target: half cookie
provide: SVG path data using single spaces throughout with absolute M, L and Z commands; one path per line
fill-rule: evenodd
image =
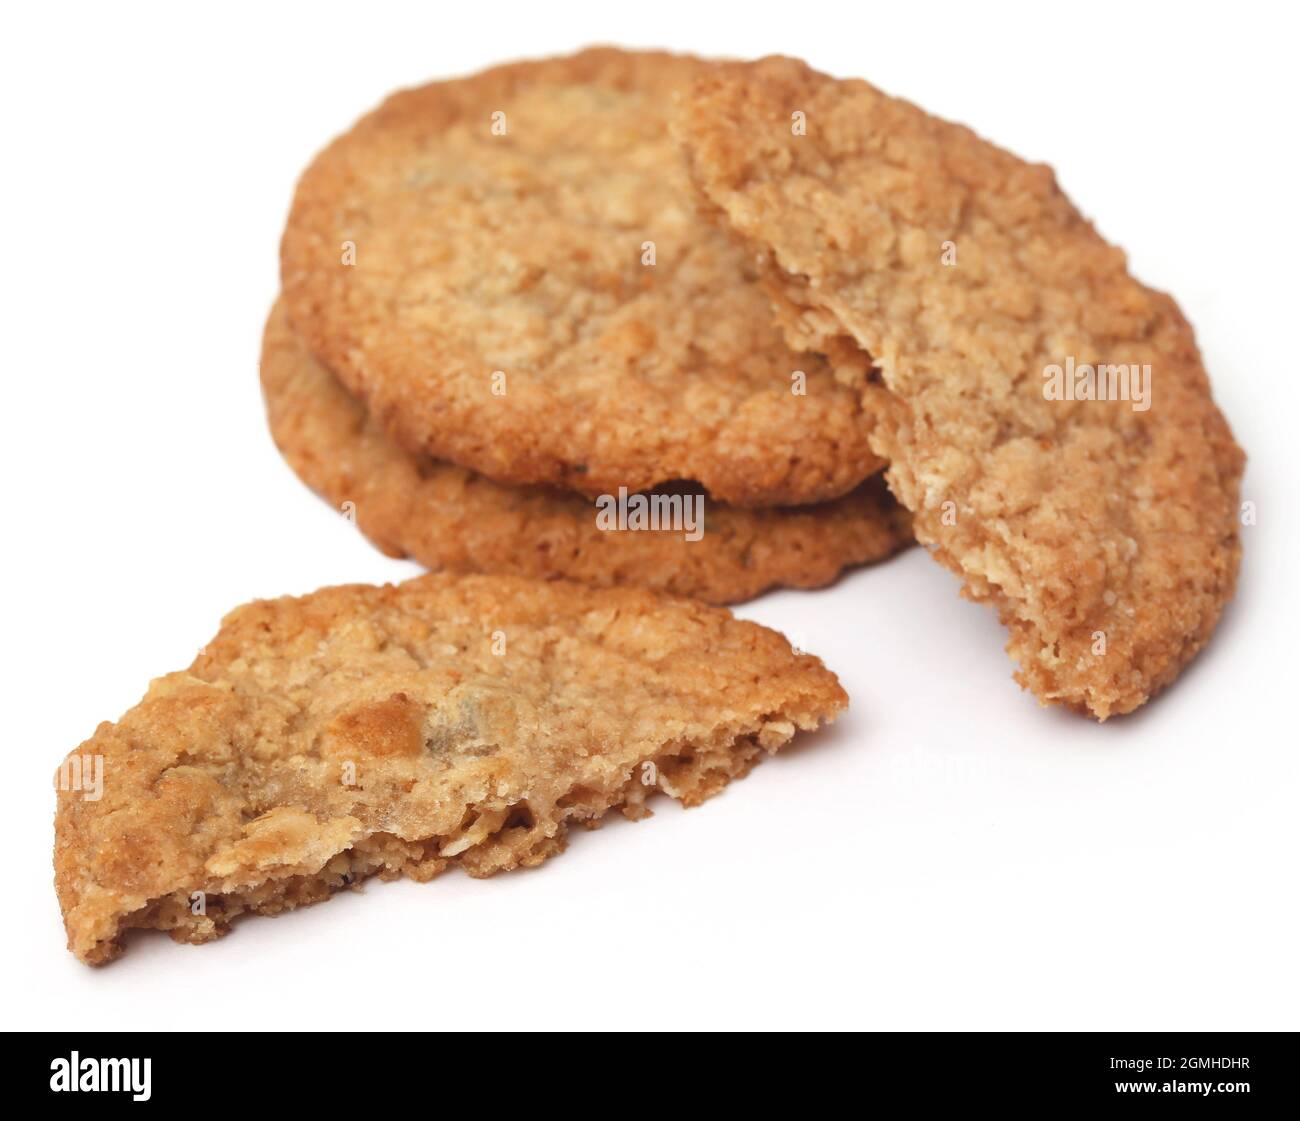
M 911 542 L 910 515 L 890 496 L 879 474 L 844 497 L 812 507 L 747 510 L 728 507 L 689 489 L 666 497 L 683 513 L 679 523 L 652 530 L 601 528 L 596 504 L 575 494 L 541 486 L 514 487 L 494 482 L 463 468 L 407 453 L 386 437 L 324 367 L 308 355 L 278 304 L 267 323 L 260 372 L 272 434 L 283 455 L 303 481 L 339 508 L 348 507 L 361 530 L 388 555 L 410 556 L 432 570 L 509 573 L 543 579 L 566 577 L 599 586 L 633 584 L 721 603 L 742 601 L 775 586 L 810 588 L 829 584 L 845 567 L 884 559 Z
M 833 718 L 848 702 L 835 677 L 814 657 L 796 654 L 781 635 L 720 610 L 639 590 L 606 590 L 509 578 L 425 576 L 397 586 L 346 586 L 244 606 L 233 612 L 188 670 L 162 677 L 118 724 L 104 724 L 64 762 L 60 772 L 54 870 L 70 948 L 84 962 L 101 963 L 118 954 L 125 929 L 161 928 L 180 941 L 201 942 L 220 936 L 241 912 L 275 913 L 321 899 L 372 874 L 427 880 L 454 863 L 476 876 L 538 863 L 562 849 L 568 822 L 593 823 L 610 809 L 644 817 L 646 798 L 658 789 L 694 806 L 746 771 L 763 751 L 774 752 L 797 732 Z
M 994 603 L 1008 628 L 1019 679 L 1043 700 L 1085 708 L 1098 717 L 1130 711 L 1171 680 L 1207 639 L 1233 590 L 1239 561 L 1238 504 L 1244 457 L 1213 400 L 1191 329 L 1172 299 L 1133 280 L 1121 251 L 1107 244 L 1061 193 L 1049 168 L 1023 162 L 971 133 L 858 81 L 836 81 L 788 58 L 710 70 L 681 108 L 678 131 L 698 183 L 730 224 L 766 257 L 769 279 L 779 283 L 778 309 L 793 343 L 833 357 L 874 418 L 873 447 L 888 460 L 890 488 L 914 512 L 917 537 L 964 579 L 969 596 Z
M 603 49 L 568 57 L 513 65 L 396 94 L 318 156 L 299 185 L 282 244 L 282 278 L 290 318 L 305 342 L 403 447 L 509 483 L 553 483 L 592 496 L 692 479 L 721 501 L 744 506 L 795 505 L 846 494 L 882 466 L 868 446 L 857 395 L 837 382 L 824 359 L 796 354 L 785 344 L 746 253 L 696 212 L 695 194 L 667 126 L 671 100 L 707 67 L 695 59 Z

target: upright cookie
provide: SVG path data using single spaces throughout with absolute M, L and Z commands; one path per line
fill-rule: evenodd
M 697 212 L 694 192 L 666 125 L 671 99 L 707 66 L 690 58 L 602 49 L 563 58 L 505 66 L 475 76 L 398 93 L 317 156 L 299 184 L 282 245 L 283 288 L 291 320 L 308 345 L 402 446 L 506 482 L 559 484 L 590 496 L 690 479 L 721 501 L 746 506 L 805 504 L 842 496 L 881 467 L 866 440 L 859 401 L 820 359 L 794 353 L 784 342 L 745 253 Z
M 71 949 L 84 962 L 98 964 L 120 953 L 122 933 L 133 928 L 167 929 L 180 942 L 218 938 L 241 912 L 274 913 L 317 901 L 372 874 L 427 880 L 454 863 L 476 876 L 538 863 L 562 850 L 569 822 L 594 823 L 613 808 L 644 817 L 648 795 L 661 790 L 691 806 L 705 799 L 802 730 L 834 718 L 848 701 L 834 676 L 812 656 L 796 654 L 779 634 L 715 608 L 632 589 L 603 590 L 501 577 L 427 575 L 397 586 L 347 586 L 247 605 L 232 612 L 189 669 L 155 680 L 145 698 L 116 724 L 103 723 L 60 767 L 55 852 L 56 886 Z
M 840 499 L 805 508 L 737 509 L 692 492 L 666 496 L 681 515 L 652 530 L 602 527 L 598 505 L 575 494 L 541 486 L 517 487 L 499 484 L 458 466 L 412 455 L 391 442 L 321 364 L 310 357 L 278 304 L 267 323 L 260 374 L 272 433 L 287 461 L 304 481 L 340 509 L 348 509 L 364 534 L 389 555 L 411 557 L 432 570 L 506 573 L 542 579 L 567 578 L 598 586 L 634 584 L 717 603 L 738 602 L 776 586 L 808 588 L 829 584 L 845 567 L 883 559 L 911 543 L 910 515 L 890 496 L 879 474 Z
M 1061 193 L 1049 168 L 1025 163 L 959 126 L 935 118 L 860 81 L 836 81 L 787 58 L 710 70 L 682 106 L 676 127 L 699 187 L 761 254 L 791 341 L 832 356 L 846 381 L 860 383 L 892 490 L 914 511 L 916 536 L 963 579 L 970 597 L 994 603 L 1008 628 L 1019 679 L 1045 702 L 1062 702 L 1104 717 L 1134 709 L 1175 676 L 1207 639 L 1234 588 L 1239 559 L 1238 501 L 1244 458 L 1215 403 L 1189 326 L 1173 300 L 1131 278 L 1122 252 L 1106 243 Z

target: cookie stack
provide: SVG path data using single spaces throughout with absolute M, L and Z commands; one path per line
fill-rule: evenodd
M 644 585 L 724 602 L 776 585 L 817 586 L 848 565 L 887 556 L 914 534 L 1008 625 L 1019 680 L 1041 698 L 1104 717 L 1136 707 L 1172 678 L 1207 638 L 1235 583 L 1241 453 L 1213 402 L 1190 328 L 1172 300 L 1129 277 L 1123 254 L 1103 241 L 1057 188 L 1052 174 L 860 81 L 835 81 L 787 58 L 741 64 L 605 49 L 493 70 L 396 94 L 323 152 L 302 177 L 282 245 L 283 300 L 268 326 L 263 376 L 275 438 L 301 477 L 336 503 L 352 503 L 359 526 L 384 549 L 434 567 Z M 608 532 L 597 511 L 637 494 L 705 500 L 704 531 Z
M 429 568 L 571 578 L 597 585 L 633 583 L 720 603 L 745 599 L 773 586 L 825 585 L 847 566 L 886 557 L 911 540 L 909 515 L 886 492 L 856 390 L 837 381 L 826 358 L 791 350 L 776 324 L 751 253 L 705 215 L 669 126 L 674 99 L 708 71 L 707 64 L 688 58 L 604 50 L 505 68 L 397 94 L 322 153 L 302 177 L 282 245 L 283 297 L 267 328 L 262 373 L 272 430 L 286 458 L 309 485 L 352 514 L 365 535 L 391 555 L 409 555 Z

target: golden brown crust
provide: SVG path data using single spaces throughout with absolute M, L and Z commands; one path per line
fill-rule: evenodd
M 911 542 L 910 517 L 876 476 L 840 499 L 807 508 L 739 509 L 705 500 L 702 538 L 688 541 L 683 531 L 602 531 L 597 525 L 594 503 L 574 494 L 543 487 L 514 487 L 494 482 L 458 466 L 410 455 L 391 442 L 321 364 L 312 359 L 289 326 L 282 306 L 276 305 L 267 324 L 260 372 L 272 434 L 285 458 L 304 481 L 340 509 L 348 502 L 359 528 L 389 556 L 410 556 L 432 570 L 502 572 L 542 579 L 567 578 L 598 586 L 632 584 L 720 603 L 738 602 L 777 586 L 808 588 L 827 585 L 847 566 L 885 559 Z
M 740 234 L 773 259 L 759 265 L 781 289 L 775 304 L 790 342 L 828 355 L 845 381 L 859 385 L 874 420 L 873 445 L 890 463 L 889 484 L 914 513 L 917 537 L 965 579 L 967 595 L 994 603 L 1008 627 L 1019 680 L 1045 701 L 1085 708 L 1100 718 L 1134 709 L 1171 680 L 1207 639 L 1234 588 L 1239 559 L 1238 500 L 1244 458 L 1214 402 L 1190 327 L 1173 301 L 1130 278 L 1123 254 L 1100 237 L 1060 191 L 1049 168 L 1025 163 L 958 126 L 939 120 L 860 81 L 835 81 L 791 59 L 715 68 L 701 77 L 675 125 L 698 184 Z M 1151 367 L 1149 410 L 1132 400 L 1048 400 L 1044 371 L 1068 361 Z M 805 134 L 791 128 L 793 113 L 803 114 Z
M 506 482 L 558 484 L 590 496 L 688 479 L 735 506 L 798 505 L 842 496 L 881 467 L 865 438 L 860 403 L 821 362 L 786 347 L 743 251 L 695 210 L 694 192 L 666 127 L 670 99 L 706 65 L 692 58 L 602 49 L 564 58 L 517 64 L 396 94 L 318 156 L 300 182 L 282 245 L 282 278 L 290 318 L 308 345 L 402 446 Z M 492 135 L 493 113 L 505 113 L 505 135 Z M 792 393 L 796 370 L 806 375 L 806 393 Z M 655 264 L 642 264 L 646 242 L 654 242 Z M 355 264 L 345 264 L 345 243 L 355 246 Z
M 92 964 L 120 953 L 123 931 L 139 927 L 169 930 L 178 941 L 202 942 L 220 935 L 243 912 L 273 913 L 318 900 L 371 874 L 426 880 L 454 863 L 476 876 L 538 863 L 562 848 L 568 822 L 593 824 L 611 808 L 644 817 L 646 797 L 659 789 L 693 806 L 795 735 L 833 717 L 848 701 L 834 676 L 814 657 L 796 654 L 779 634 L 714 608 L 637 589 L 596 590 L 572 583 L 432 574 L 395 586 L 347 586 L 243 606 L 231 613 L 189 669 L 155 680 L 145 698 L 116 724 L 103 724 L 68 760 L 102 759 L 101 798 L 66 780 L 59 790 L 55 850 L 56 885 L 72 952 Z

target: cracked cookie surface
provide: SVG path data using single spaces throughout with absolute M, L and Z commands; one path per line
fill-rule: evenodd
M 848 702 L 835 677 L 814 657 L 795 653 L 781 635 L 714 608 L 637 589 L 598 590 L 572 583 L 431 574 L 394 586 L 343 586 L 239 607 L 188 669 L 154 680 L 145 698 L 116 723 L 105 723 L 68 758 L 100 761 L 100 796 L 59 783 L 54 872 L 71 951 L 93 965 L 120 953 L 125 930 L 166 929 L 180 942 L 218 938 L 242 912 L 274 913 L 319 900 L 370 875 L 427 880 L 454 863 L 476 876 L 538 863 L 562 849 L 569 823 L 595 824 L 611 808 L 639 818 L 656 790 L 696 805 L 802 730 L 832 719 Z
M 711 69 L 682 103 L 675 127 L 697 184 L 734 230 L 750 243 L 790 343 L 827 356 L 844 382 L 860 388 L 892 491 L 914 512 L 916 537 L 964 579 L 966 595 L 995 605 L 1008 629 L 1018 679 L 1045 703 L 1063 703 L 1103 718 L 1134 709 L 1171 680 L 1207 640 L 1234 589 L 1239 562 L 1239 485 L 1245 459 L 1214 402 L 1192 331 L 1173 299 L 1131 278 L 1123 252 L 1105 242 L 1060 191 L 1049 168 L 1024 162 L 973 134 L 859 81 L 837 81 L 788 58 Z M 1106 379 L 1120 387 L 1119 366 L 1149 372 L 1147 399 L 1049 399 L 1044 372 L 1068 365 L 1117 367 Z
M 671 101 L 707 64 L 688 57 L 598 49 L 567 57 L 515 64 L 398 93 L 323 151 L 301 178 L 282 243 L 282 283 L 291 321 L 306 343 L 400 445 L 508 483 L 551 483 L 591 496 L 691 479 L 719 500 L 741 506 L 795 505 L 837 498 L 881 468 L 864 435 L 860 402 L 819 358 L 793 353 L 782 338 L 746 253 L 696 210 L 696 196 L 666 125 Z
M 390 440 L 322 365 L 309 355 L 278 304 L 268 322 L 262 352 L 261 377 L 271 430 L 282 454 L 303 481 L 338 507 L 351 502 L 357 526 L 386 554 L 411 557 L 432 570 L 509 573 L 543 579 L 568 578 L 599 586 L 631 584 L 720 603 L 738 602 L 775 586 L 807 588 L 829 584 L 845 567 L 885 559 L 911 542 L 910 515 L 890 496 L 879 474 L 841 498 L 810 507 L 746 510 L 704 500 L 701 539 L 688 541 L 682 531 L 601 531 L 593 502 L 573 493 L 547 487 L 502 485 L 461 467 L 410 454 Z

